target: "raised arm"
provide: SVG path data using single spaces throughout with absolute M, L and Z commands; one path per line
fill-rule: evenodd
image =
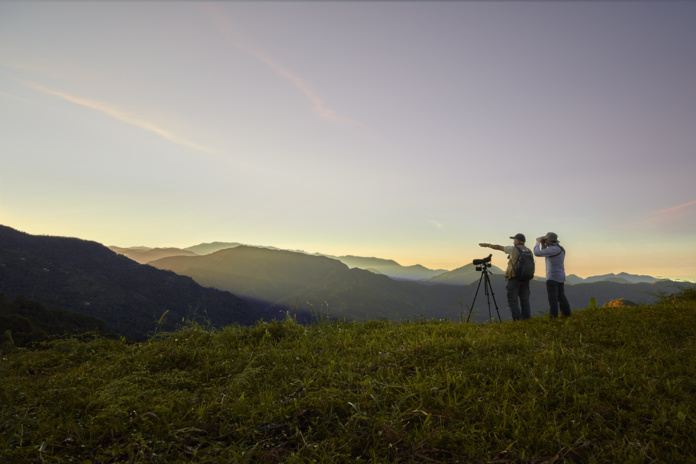
M 535 246 L 533 251 L 535 256 L 542 257 L 557 255 L 561 251 L 558 245 L 550 245 L 544 248 L 541 247 L 541 243 L 537 242 Z
M 504 251 L 504 247 L 500 245 L 496 245 L 488 243 L 479 243 L 479 246 L 493 249 L 495 250 Z

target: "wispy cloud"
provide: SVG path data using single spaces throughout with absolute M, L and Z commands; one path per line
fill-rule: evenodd
M 3 92 L 0 91 L 0 97 L 10 98 L 16 100 L 20 101 L 26 104 L 33 104 L 33 103 L 26 99 L 18 96 Z
M 64 63 L 49 62 L 45 60 L 24 61 L 14 60 L 10 60 L 0 56 L 0 66 L 11 69 L 18 75 L 35 76 L 40 76 L 49 78 L 53 80 L 76 83 L 84 80 L 85 76 L 89 74 L 89 70 L 83 69 L 75 69 L 74 64 L 68 65 Z M 34 77 L 26 77 L 26 79 L 31 79 Z
M 321 118 L 338 125 L 366 128 L 364 124 L 341 115 L 326 106 L 323 97 L 318 94 L 313 88 L 311 84 L 272 58 L 267 54 L 248 44 L 248 40 L 242 40 L 234 28 L 219 9 L 215 5 L 207 4 L 209 9 L 222 34 L 237 48 L 255 57 L 264 63 L 280 76 L 288 81 L 309 99 L 312 104 L 314 113 Z
M 431 219 L 429 222 L 438 229 L 443 230 L 445 230 L 446 229 L 443 223 L 440 222 L 436 220 Z
M 32 82 L 18 81 L 22 85 L 29 87 L 49 95 L 54 96 L 69 102 L 95 110 L 112 117 L 120 121 L 153 133 L 175 144 L 208 153 L 214 153 L 213 150 L 198 144 L 193 143 L 179 136 L 174 133 L 155 124 L 133 115 L 126 111 L 106 103 L 84 98 L 48 88 Z
M 659 226 L 678 227 L 692 221 L 696 218 L 696 201 L 692 201 L 681 204 L 658 210 L 652 211 L 648 216 L 646 220 L 641 223 L 641 225 L 652 226 Z
M 696 213 L 696 208 L 690 208 L 696 206 L 696 201 L 692 201 L 679 205 L 670 207 L 660 210 L 654 212 L 653 214 L 659 216 L 675 218 L 681 217 L 689 215 Z
M 45 74 L 43 68 L 37 66 L 24 63 L 7 61 L 3 58 L 0 58 L 0 66 L 2 66 L 16 70 L 29 71 L 37 73 Z
M 309 83 L 281 65 L 262 52 L 236 44 L 241 49 L 262 61 L 275 71 L 276 73 L 290 82 L 310 100 L 313 106 L 313 111 L 320 117 L 335 124 L 353 126 L 358 126 L 363 127 L 363 124 L 340 115 L 336 112 L 325 105 L 323 98 L 314 91 Z

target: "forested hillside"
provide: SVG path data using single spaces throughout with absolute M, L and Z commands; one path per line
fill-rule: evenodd
M 92 332 L 106 336 L 116 336 L 108 332 L 107 325 L 104 321 L 93 317 L 66 310 L 58 309 L 49 310 L 39 303 L 35 301 L 28 300 L 22 296 L 17 297 L 15 301 L 10 301 L 0 294 L 0 334 L 10 330 L 8 335 L 15 346 L 25 346 L 33 342 L 38 342 L 61 336 L 83 334 Z
M 99 243 L 71 238 L 34 236 L 0 225 L 0 290 L 10 301 L 20 296 L 39 302 L 48 309 L 62 309 L 97 318 L 105 322 L 109 331 L 132 338 L 143 339 L 158 329 L 173 329 L 184 320 L 204 321 L 218 327 L 234 323 L 251 324 L 262 318 L 268 319 L 285 315 L 271 314 L 225 291 L 203 287 L 188 277 L 137 263 L 112 251 Z

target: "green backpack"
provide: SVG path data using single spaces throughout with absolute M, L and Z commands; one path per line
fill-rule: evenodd
M 516 247 L 520 253 L 514 269 L 516 279 L 524 281 L 528 281 L 534 278 L 535 270 L 535 263 L 532 251 L 528 247 L 523 249 L 519 246 Z

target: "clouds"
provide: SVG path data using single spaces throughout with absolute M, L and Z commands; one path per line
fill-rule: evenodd
M 312 104 L 314 113 L 321 118 L 338 125 L 344 126 L 364 128 L 365 126 L 361 123 L 350 119 L 339 114 L 325 105 L 324 100 L 320 95 L 313 90 L 311 84 L 284 67 L 279 63 L 262 52 L 235 44 L 241 49 L 262 61 L 280 76 L 287 80 L 297 89 L 307 97 Z
M 269 55 L 250 43 L 248 39 L 243 38 L 221 10 L 208 3 L 207 8 L 219 30 L 234 47 L 254 57 L 264 63 L 278 75 L 289 82 L 311 102 L 313 112 L 319 117 L 333 124 L 346 127 L 365 129 L 366 127 L 363 123 L 356 121 L 342 115 L 327 106 L 322 96 L 316 92 L 310 83 Z
M 154 123 L 139 117 L 126 110 L 117 107 L 110 104 L 73 95 L 52 89 L 46 87 L 32 82 L 18 81 L 22 85 L 75 104 L 89 108 L 111 117 L 125 123 L 153 133 L 169 141 L 181 146 L 208 153 L 214 153 L 214 150 L 188 140 Z
M 668 235 L 677 240 L 682 240 L 688 242 L 693 240 L 693 231 L 696 230 L 696 200 L 676 205 L 661 209 L 647 212 L 639 219 L 633 222 L 624 224 L 619 227 L 622 229 L 631 230 L 632 236 L 654 236 L 654 234 L 660 234 L 660 236 Z
M 654 214 L 660 215 L 664 217 L 674 218 L 678 218 L 687 216 L 692 215 L 696 213 L 696 201 L 693 201 L 679 205 L 674 206 L 654 212 Z
M 446 230 L 446 228 L 444 224 L 436 220 L 432 219 L 428 221 L 430 222 L 429 223 L 433 225 L 436 229 L 441 230 Z
M 66 5 L 8 2 L 0 18 L 0 178 L 5 216 L 37 218 L 35 232 L 53 234 L 57 203 L 72 211 L 73 236 L 85 236 L 81 228 L 98 215 L 102 232 L 89 238 L 124 245 L 120 230 L 140 230 L 140 241 L 161 246 L 169 236 L 174 243 L 226 240 L 349 254 L 367 253 L 440 268 L 460 266 L 461 254 L 476 253 L 478 241 L 523 232 L 555 230 L 571 245 L 598 252 L 573 254 L 574 264 L 620 266 L 587 273 L 634 271 L 623 264 L 647 243 L 653 250 L 669 242 L 680 257 L 696 231 L 696 196 L 691 177 L 696 166 L 692 99 L 695 68 L 684 53 L 696 45 L 691 26 L 696 9 L 677 3 L 648 5 L 575 3 L 556 8 L 545 4 L 495 5 L 461 2 L 244 2 L 198 3 L 80 2 Z
M 675 223 L 687 222 L 692 223 L 696 218 L 696 201 L 692 201 L 651 212 L 649 218 L 646 222 L 647 224 L 658 225 L 675 225 Z

